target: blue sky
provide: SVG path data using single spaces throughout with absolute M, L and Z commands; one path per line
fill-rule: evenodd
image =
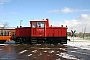
M 23 20 L 22 25 L 25 26 L 29 26 L 29 23 L 30 19 L 40 19 L 45 18 L 43 19 L 48 18 L 49 18 L 51 23 L 54 25 L 57 25 L 54 23 L 53 22 L 60 22 L 61 24 L 61 21 L 63 25 L 66 20 L 70 22 L 71 21 L 76 20 L 77 22 L 75 23 L 79 22 L 77 21 L 83 18 L 83 14 L 85 17 L 85 15 L 89 16 L 90 14 L 90 6 L 89 8 L 90 4 L 90 0 L 0 0 L 0 23 L 1 25 L 3 21 L 4 24 L 4 22 L 8 22 L 9 23 L 9 27 L 17 27 L 15 26 L 20 25 L 20 20 Z M 57 24 L 58 25 L 60 23 Z

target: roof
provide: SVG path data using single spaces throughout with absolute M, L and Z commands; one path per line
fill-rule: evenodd
M 5 27 L 0 27 L 0 29 L 8 29 L 6 30 L 10 29 L 8 30 L 15 29 L 15 27 L 7 27 L 3 28 Z
M 31 20 L 29 21 L 46 21 L 48 20 L 40 19 L 33 19 Z

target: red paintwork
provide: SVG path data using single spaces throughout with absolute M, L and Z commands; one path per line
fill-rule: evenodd
M 30 21 L 30 23 L 31 27 L 28 27 L 16 28 L 16 36 L 21 36 L 25 37 L 23 36 L 36 37 L 66 37 L 67 35 L 67 27 L 63 27 L 63 25 L 60 26 L 62 27 L 54 27 L 50 26 L 49 28 L 49 20 L 47 18 L 46 20 L 34 21 Z M 38 28 L 37 26 L 37 22 L 45 22 L 45 27 L 43 28 Z M 32 28 L 32 23 L 36 23 L 36 28 Z
M 50 27 L 52 28 L 47 28 L 46 31 L 46 36 L 49 37 L 60 37 L 67 36 L 67 28 L 59 27 Z
M 31 35 L 31 27 L 26 27 L 25 30 L 26 28 L 25 34 L 26 32 L 26 35 L 24 35 L 30 37 Z
M 21 36 L 19 34 L 20 28 L 16 28 L 15 30 L 16 32 L 16 36 Z
M 20 36 L 23 36 L 21 37 L 25 36 L 25 28 L 21 28 L 20 31 Z
M 21 37 L 28 37 L 26 36 L 30 37 L 31 34 L 30 31 L 31 28 L 29 27 L 25 27 L 23 28 L 16 28 L 16 36 Z
M 31 36 L 35 37 L 36 35 L 36 28 L 31 28 Z

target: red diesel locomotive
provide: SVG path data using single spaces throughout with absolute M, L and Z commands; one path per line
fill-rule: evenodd
M 31 21 L 30 22 L 31 27 L 22 27 L 14 29 L 16 30 L 16 36 L 15 43 L 18 44 L 19 43 L 20 44 L 24 44 L 22 43 L 27 44 L 45 44 L 43 43 L 48 44 L 59 44 L 57 43 L 63 44 L 67 44 L 67 26 L 65 27 L 64 28 L 62 24 L 61 27 L 55 27 L 51 26 L 53 25 L 49 26 L 49 19 L 44 20 L 45 19 L 39 20 L 33 21 L 35 20 Z

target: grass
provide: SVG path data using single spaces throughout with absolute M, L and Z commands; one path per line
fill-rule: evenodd
M 90 38 L 85 38 L 83 39 L 90 40 Z

